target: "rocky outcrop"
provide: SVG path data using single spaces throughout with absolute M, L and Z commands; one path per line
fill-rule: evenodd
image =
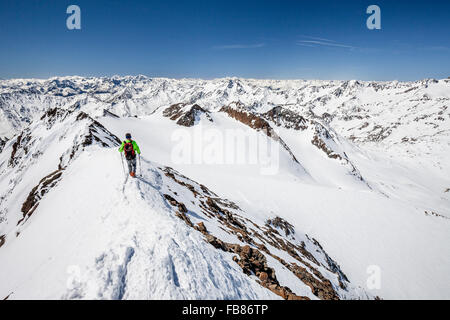
M 222 107 L 219 111 L 225 113 L 232 118 L 258 131 L 261 131 L 269 137 L 276 141 L 289 153 L 292 158 L 294 162 L 299 163 L 298 161 L 288 146 L 283 140 L 275 131 L 265 119 L 260 115 L 249 111 L 243 104 L 238 102 L 235 102 L 227 106 Z
M 212 119 L 209 112 L 200 107 L 199 105 L 195 104 L 191 106 L 183 103 L 179 103 L 171 106 L 167 108 L 163 111 L 163 116 L 167 117 L 174 121 L 178 121 L 176 123 L 181 126 L 190 127 L 194 126 L 200 119 L 203 114 L 208 120 L 212 122 Z
M 335 148 L 338 144 L 335 139 L 330 132 L 325 126 L 318 122 L 315 122 L 314 133 L 311 143 L 319 149 L 323 151 L 329 158 L 339 160 L 343 165 L 347 166 L 350 173 L 359 180 L 363 182 L 370 188 L 369 184 L 365 181 L 358 169 L 356 167 L 350 160 L 345 152 Z
M 240 266 L 245 274 L 256 277 L 258 283 L 285 299 L 309 299 L 305 297 L 296 295 L 289 287 L 281 285 L 277 279 L 276 270 L 267 264 L 267 257 L 273 258 L 311 289 L 312 293 L 320 299 L 335 300 L 340 298 L 339 290 L 346 291 L 349 281 L 336 262 L 329 257 L 317 241 L 306 236 L 306 240 L 300 241 L 296 240 L 297 235 L 293 225 L 280 217 L 269 218 L 263 226 L 244 217 L 245 213 L 234 203 L 219 197 L 205 186 L 199 184 L 180 174 L 174 170 L 166 167 L 163 171 L 166 177 L 184 187 L 192 197 L 191 203 L 198 202 L 199 213 L 195 208 L 187 209 L 188 202 L 182 203 L 178 198 L 180 194 L 172 192 L 164 194 L 164 198 L 174 210 L 176 216 L 182 220 L 190 227 L 203 234 L 205 241 L 217 249 L 234 254 L 233 260 Z M 239 241 L 234 243 L 223 241 L 218 234 L 214 234 L 205 226 L 208 221 L 216 221 L 222 230 L 235 237 Z M 206 219 L 196 223 L 191 218 L 202 215 Z M 329 274 L 334 274 L 338 281 L 336 285 L 330 281 Z M 291 258 L 290 262 L 280 256 L 279 252 L 283 252 Z M 315 248 L 313 252 L 308 250 L 305 241 L 309 242 L 308 248 Z
M 182 108 L 186 105 L 182 103 L 178 103 L 178 104 L 171 105 L 171 106 L 167 108 L 163 111 L 163 115 L 164 117 L 168 117 L 172 120 L 177 120 L 182 114 Z
M 60 122 L 65 120 L 67 116 L 71 115 L 74 112 L 68 110 L 55 107 L 56 108 L 53 108 L 47 109 L 41 117 L 40 120 L 46 125 L 47 129 L 50 129 L 57 121 Z
M 92 119 L 87 113 L 57 108 L 47 109 L 36 124 L 28 127 L 19 134 L 12 145 L 10 158 L 8 162 L 8 167 L 18 167 L 16 174 L 20 174 L 21 171 L 25 170 L 35 162 L 43 153 L 49 142 L 65 139 L 68 132 L 65 127 L 66 123 L 79 130 L 73 130 L 71 140 L 72 146 L 59 156 L 59 164 L 55 171 L 42 178 L 37 185 L 32 188 L 22 205 L 21 209 L 23 217 L 18 221 L 17 225 L 24 224 L 35 211 L 43 197 L 55 187 L 62 178 L 64 171 L 71 162 L 87 147 L 96 144 L 102 147 L 116 147 L 120 145 L 120 140 L 97 121 Z M 56 138 L 52 137 L 50 141 L 45 141 L 43 137 L 39 135 L 42 125 L 49 131 L 54 129 L 60 136 Z M 12 192 L 16 184 L 20 182 L 20 178 L 11 178 L 12 186 L 8 192 Z M 55 127 L 57 124 L 62 126 Z
M 80 112 L 75 120 L 80 121 L 87 118 L 90 123 L 87 128 L 87 133 L 84 137 L 82 144 L 84 146 L 92 145 L 93 143 L 97 143 L 104 147 L 112 147 L 117 146 L 121 144 L 121 140 L 116 136 L 109 131 L 101 124 L 97 121 L 93 119 L 84 112 Z
M 302 116 L 292 111 L 286 109 L 280 106 L 273 108 L 267 112 L 262 114 L 262 117 L 274 123 L 275 125 L 284 127 L 288 129 L 301 130 L 305 130 L 308 126 L 308 121 Z
M 28 145 L 31 139 L 30 130 L 27 128 L 18 135 L 15 141 L 12 146 L 12 149 L 9 161 L 8 163 L 9 167 L 15 167 L 21 159 L 23 157 L 27 155 L 29 150 L 29 145 Z
M 315 123 L 313 139 L 311 141 L 312 144 L 326 153 L 329 158 L 342 160 L 343 158 L 340 154 L 336 152 L 331 148 L 327 142 L 327 141 L 331 141 L 334 143 L 336 143 L 330 133 L 329 130 L 319 123 Z
M 272 226 L 278 229 L 279 229 L 283 230 L 286 236 L 288 236 L 294 233 L 294 227 L 289 223 L 285 220 L 279 217 L 276 217 L 272 219 L 268 219 L 266 222 L 266 226 L 268 227 Z
M 104 109 L 103 112 L 103 116 L 115 118 L 119 118 L 119 116 L 112 112 L 108 110 Z
M 344 152 L 339 150 L 338 146 L 337 137 L 334 137 L 326 126 L 320 122 L 320 119 L 325 120 L 324 122 L 328 123 L 332 120 L 332 116 L 324 113 L 321 118 L 314 115 L 314 119 L 307 119 L 300 115 L 290 110 L 288 110 L 280 106 L 278 106 L 263 114 L 261 116 L 277 126 L 289 129 L 303 131 L 307 129 L 312 130 L 313 134 L 311 141 L 311 143 L 326 154 L 329 158 L 338 160 L 349 168 L 350 173 L 358 179 L 362 181 L 364 180 L 359 172 Z
M 1 153 L 6 144 L 8 140 L 7 138 L 1 138 L 0 136 L 0 153 Z
M 40 180 L 40 182 L 32 189 L 27 198 L 23 204 L 21 210 L 24 217 L 18 221 L 17 225 L 19 225 L 26 222 L 29 218 L 34 212 L 38 206 L 40 201 L 51 189 L 57 185 L 61 178 L 62 170 L 58 169 Z
M 449 217 L 442 215 L 433 211 L 424 211 L 426 216 L 432 216 L 441 218 L 446 219 L 450 219 Z
M 76 121 L 80 121 L 87 120 L 87 125 L 83 133 L 78 136 L 75 143 L 73 144 L 71 149 L 67 150 L 65 153 L 60 156 L 60 161 L 58 166 L 59 170 L 64 168 L 82 151 L 87 147 L 96 144 L 106 148 L 117 147 L 122 143 L 119 138 L 110 132 L 101 124 L 97 121 L 93 119 L 87 114 L 83 112 L 79 112 L 76 118 L 75 117 Z
M 303 131 L 309 129 L 313 131 L 312 144 L 327 154 L 328 158 L 339 160 L 344 165 L 348 167 L 350 173 L 356 177 L 359 181 L 364 181 L 360 173 L 343 151 L 336 149 L 337 143 L 331 133 L 323 124 L 316 120 L 309 120 L 294 112 L 279 106 L 273 108 L 267 112 L 262 114 L 258 114 L 251 112 L 242 103 L 234 103 L 226 107 L 222 107 L 220 111 L 227 113 L 231 117 L 239 121 L 256 130 L 264 132 L 268 136 L 277 141 L 289 152 L 294 161 L 298 163 L 297 159 L 288 146 L 283 140 L 275 131 L 271 126 L 270 123 L 283 128 Z
M 267 121 L 257 114 L 250 112 L 242 103 L 236 102 L 227 106 L 223 106 L 219 111 L 225 113 L 232 118 L 250 127 L 259 131 L 263 131 L 267 136 L 277 138 L 276 134 L 273 129 Z
M 1 235 L 0 238 L 0 248 L 4 245 L 6 241 L 6 237 L 5 235 Z

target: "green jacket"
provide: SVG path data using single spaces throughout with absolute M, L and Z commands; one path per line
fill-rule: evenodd
M 138 154 L 141 154 L 141 152 L 137 144 L 134 140 L 130 140 L 126 139 L 128 140 L 123 141 L 119 149 L 119 152 L 123 152 L 125 143 L 129 143 L 131 141 L 134 151 Z

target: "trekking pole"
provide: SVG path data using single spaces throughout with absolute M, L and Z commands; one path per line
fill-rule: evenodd
M 126 173 L 123 161 L 123 154 L 121 153 L 120 152 L 121 156 L 121 162 L 123 169 L 124 174 L 126 175 Z
M 140 175 L 142 178 L 142 173 L 141 160 L 140 153 L 139 156 L 139 163 Z

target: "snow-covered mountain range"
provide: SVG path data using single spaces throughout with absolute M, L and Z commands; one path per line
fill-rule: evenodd
M 125 299 L 299 299 L 450 298 L 450 165 L 450 79 L 396 82 L 218 79 L 213 80 L 148 78 L 127 76 L 106 78 L 59 77 L 46 80 L 20 79 L 0 80 L 0 298 Z M 135 180 L 125 175 L 117 149 L 126 132 L 131 132 L 143 152 L 139 177 Z M 271 153 L 261 156 L 261 146 L 269 146 Z M 241 144 L 228 143 L 242 137 Z

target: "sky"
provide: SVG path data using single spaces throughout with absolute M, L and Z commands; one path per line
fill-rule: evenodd
M 413 80 L 428 78 L 442 79 L 450 76 L 450 1 L 365 0 L 345 1 L 257 0 L 209 0 L 109 1 L 97 0 L 0 0 L 0 78 L 48 78 L 54 76 L 77 75 L 84 76 L 145 75 L 151 77 L 190 78 L 211 78 L 234 77 L 276 79 L 308 79 Z M 66 12 L 68 5 L 78 5 L 81 10 L 81 30 L 69 30 L 65 23 L 69 16 Z M 381 29 L 369 30 L 366 25 L 368 5 L 378 5 L 381 11 Z

